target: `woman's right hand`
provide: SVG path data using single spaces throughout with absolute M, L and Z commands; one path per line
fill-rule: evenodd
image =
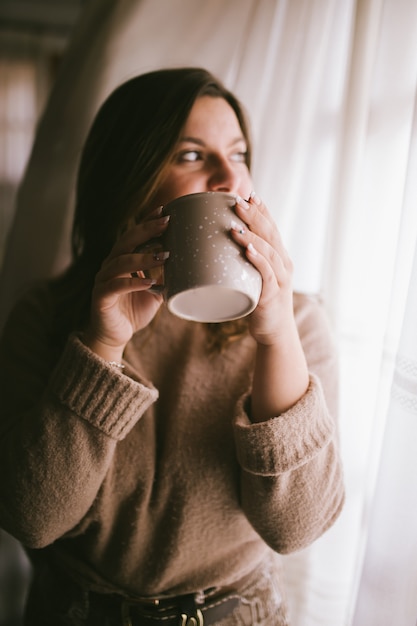
M 92 293 L 90 321 L 83 337 L 84 344 L 107 361 L 120 361 L 126 345 L 134 333 L 148 325 L 163 302 L 162 295 L 148 291 L 154 283 L 151 279 L 144 277 L 143 271 L 163 265 L 168 253 L 134 252 L 148 241 L 161 235 L 166 229 L 169 218 L 161 216 L 161 208 L 150 213 L 146 220 L 125 230 L 117 240 L 110 254 L 104 261 L 96 277 Z

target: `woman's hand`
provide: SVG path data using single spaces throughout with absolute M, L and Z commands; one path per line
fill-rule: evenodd
M 262 277 L 262 291 L 258 305 L 250 319 L 250 330 L 257 342 L 266 345 L 276 343 L 287 328 L 294 323 L 293 312 L 292 284 L 293 264 L 284 246 L 276 224 L 264 203 L 253 192 L 248 201 L 237 196 L 236 213 L 249 228 L 243 233 L 238 229 L 232 229 L 232 235 L 236 242 L 245 248 L 245 252 L 248 259 L 258 270 Z
M 167 227 L 168 217 L 161 217 L 161 209 L 157 209 L 144 221 L 127 229 L 117 240 L 110 254 L 105 260 L 96 277 L 92 293 L 90 321 L 83 338 L 86 345 L 100 356 L 109 361 L 120 361 L 126 345 L 134 333 L 148 325 L 161 305 L 163 299 L 161 295 L 149 291 L 155 281 L 145 277 L 144 271 L 163 265 L 167 257 L 167 253 L 137 252 L 135 251 L 150 240 L 161 235 Z
M 276 224 L 265 205 L 255 194 L 251 194 L 248 202 L 238 197 L 235 209 L 237 214 L 248 227 L 243 233 L 239 227 L 232 229 L 232 238 L 244 248 L 247 258 L 258 270 L 262 277 L 262 290 L 258 305 L 250 316 L 249 327 L 251 333 L 258 345 L 254 373 L 251 410 L 253 421 L 263 421 L 284 412 L 296 403 L 307 390 L 309 379 L 305 357 L 299 337 L 293 310 L 293 291 L 292 286 L 293 264 L 284 246 Z

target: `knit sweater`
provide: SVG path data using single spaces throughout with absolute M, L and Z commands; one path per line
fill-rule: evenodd
M 223 352 L 209 352 L 205 325 L 175 318 L 163 305 L 152 327 L 136 333 L 125 350 L 123 372 L 85 348 L 76 333 L 71 335 L 59 355 L 49 339 L 54 307 L 48 288 L 34 290 L 17 305 L 6 326 L 0 346 L 0 525 L 19 540 L 37 562 L 53 558 L 78 580 L 91 589 L 134 596 L 182 594 L 214 586 L 228 585 L 250 572 L 270 551 L 286 553 L 302 549 L 324 533 L 336 519 L 343 504 L 344 490 L 335 423 L 337 403 L 337 364 L 329 327 L 318 299 L 302 295 L 295 295 L 295 317 L 310 371 L 310 384 L 304 396 L 290 410 L 263 423 L 251 423 L 248 411 L 256 343 L 249 334 L 231 343 Z

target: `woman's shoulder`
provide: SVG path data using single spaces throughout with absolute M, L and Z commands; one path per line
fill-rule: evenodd
M 37 282 L 26 289 L 16 300 L 9 313 L 2 331 L 2 341 L 9 336 L 15 336 L 18 332 L 23 338 L 25 335 L 35 333 L 42 334 L 50 332 L 53 322 L 55 308 L 53 294 L 49 282 Z
M 294 314 L 300 336 L 307 342 L 317 345 L 318 342 L 326 343 L 332 345 L 334 341 L 334 331 L 329 313 L 324 298 L 319 294 L 310 294 L 298 292 L 294 294 Z
M 25 377 L 25 385 L 29 385 L 29 379 L 46 379 L 56 358 L 55 351 L 55 343 L 52 336 L 55 316 L 52 293 L 48 284 L 35 284 L 22 294 L 16 302 L 8 317 L 0 338 L 0 366 L 1 376 L 7 370 L 9 378 L 13 374 L 17 380 Z
M 33 283 L 21 293 L 14 304 L 8 317 L 8 320 L 17 317 L 27 317 L 35 315 L 47 316 L 52 314 L 54 307 L 54 300 L 50 282 L 44 281 L 38 281 L 40 282 Z
M 321 294 L 317 293 L 308 293 L 304 292 L 294 291 L 293 295 L 294 305 L 295 310 L 308 308 L 309 307 L 322 307 L 324 302 Z
M 297 320 L 304 320 L 308 318 L 328 318 L 328 313 L 324 299 L 321 294 L 317 293 L 294 292 L 293 296 L 294 314 Z

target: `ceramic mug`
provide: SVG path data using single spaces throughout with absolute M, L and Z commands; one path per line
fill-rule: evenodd
M 220 322 L 238 319 L 251 313 L 258 304 L 262 286 L 261 274 L 246 258 L 243 249 L 232 240 L 230 233 L 232 221 L 245 227 L 234 211 L 236 200 L 233 195 L 221 192 L 204 192 L 178 197 L 164 206 L 163 213 L 170 216 L 170 221 L 159 245 L 171 254 L 163 266 L 163 285 L 157 285 L 155 290 L 163 294 L 169 310 L 178 317 L 199 322 Z

